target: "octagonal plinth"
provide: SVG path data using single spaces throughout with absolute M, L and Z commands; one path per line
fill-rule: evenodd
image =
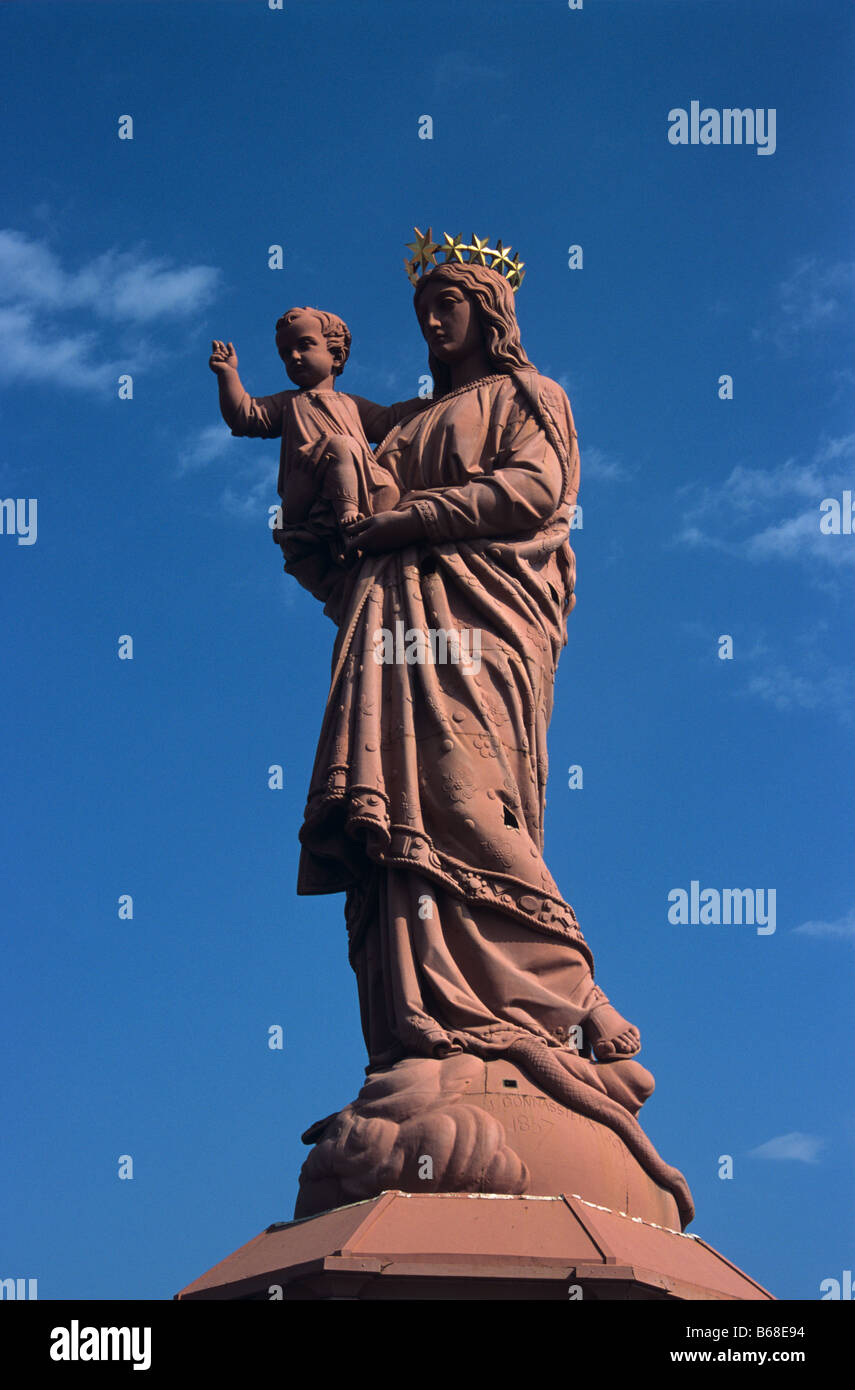
M 700 1239 L 596 1207 L 576 1197 L 495 1197 L 474 1194 L 416 1195 L 395 1192 L 305 1220 L 274 1225 L 177 1294 L 179 1300 L 423 1300 L 427 1299 L 528 1300 L 769 1300 L 773 1296 Z

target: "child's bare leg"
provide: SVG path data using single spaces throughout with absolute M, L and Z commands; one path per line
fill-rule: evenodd
M 323 494 L 330 502 L 340 527 L 344 529 L 365 518 L 359 508 L 359 484 L 356 457 L 356 446 L 350 443 L 346 437 L 331 437 L 327 442 L 321 462 L 323 470 Z

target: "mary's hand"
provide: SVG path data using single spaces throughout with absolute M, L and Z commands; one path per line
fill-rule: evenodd
M 425 532 L 422 520 L 415 508 L 384 512 L 356 523 L 346 530 L 346 547 L 349 551 L 356 550 L 371 554 L 399 549 L 425 539 Z

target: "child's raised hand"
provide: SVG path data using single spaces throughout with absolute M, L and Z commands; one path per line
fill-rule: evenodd
M 209 361 L 209 367 L 216 375 L 228 370 L 237 370 L 238 359 L 232 342 L 227 343 L 217 340 L 212 340 L 212 351 Z

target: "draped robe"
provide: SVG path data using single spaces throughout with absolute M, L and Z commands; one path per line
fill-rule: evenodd
M 561 387 L 532 371 L 486 377 L 443 397 L 392 427 L 375 455 L 401 483 L 400 508 L 417 508 L 427 539 L 404 549 L 362 557 L 350 570 L 332 565 L 299 528 L 286 528 L 284 567 L 322 599 L 339 629 L 332 660 L 332 677 L 304 818 L 298 893 L 346 892 L 351 961 L 357 974 L 362 1021 L 371 1067 L 387 1065 L 406 1055 L 441 1055 L 460 1049 L 495 1055 L 523 1036 L 575 1054 L 572 1030 L 606 996 L 593 984 L 591 951 L 542 858 L 549 725 L 556 667 L 574 598 L 575 560 L 569 544 L 569 514 L 578 489 L 578 450 L 570 405 Z M 470 654 L 480 633 L 480 670 L 475 662 L 383 660 L 378 634 L 432 630 L 459 633 Z
M 396 509 L 417 508 L 426 536 L 417 544 L 340 565 L 309 531 L 287 525 L 281 542 L 288 570 L 320 599 L 338 626 L 331 680 L 304 817 L 298 891 L 304 894 L 346 891 L 346 919 L 371 1073 L 411 1057 L 442 1057 L 463 1050 L 485 1059 L 504 1055 L 567 1109 L 610 1127 L 658 1185 L 671 1191 L 685 1226 L 695 1210 L 685 1178 L 662 1160 L 634 1117 L 653 1088 L 653 1077 L 632 1057 L 597 1064 L 572 1033 L 607 996 L 594 984 L 592 954 L 542 857 L 548 734 L 556 667 L 574 600 L 575 562 L 569 543 L 569 514 L 578 490 L 578 451 L 570 404 L 558 385 L 530 370 L 483 378 L 420 409 L 417 401 L 382 409 L 359 402 L 370 441 L 388 424 L 376 457 L 395 476 L 403 494 Z M 479 663 L 384 660 L 378 636 L 400 624 L 405 634 L 428 630 L 481 635 Z M 304 1135 L 308 1143 L 324 1136 L 330 1117 Z

